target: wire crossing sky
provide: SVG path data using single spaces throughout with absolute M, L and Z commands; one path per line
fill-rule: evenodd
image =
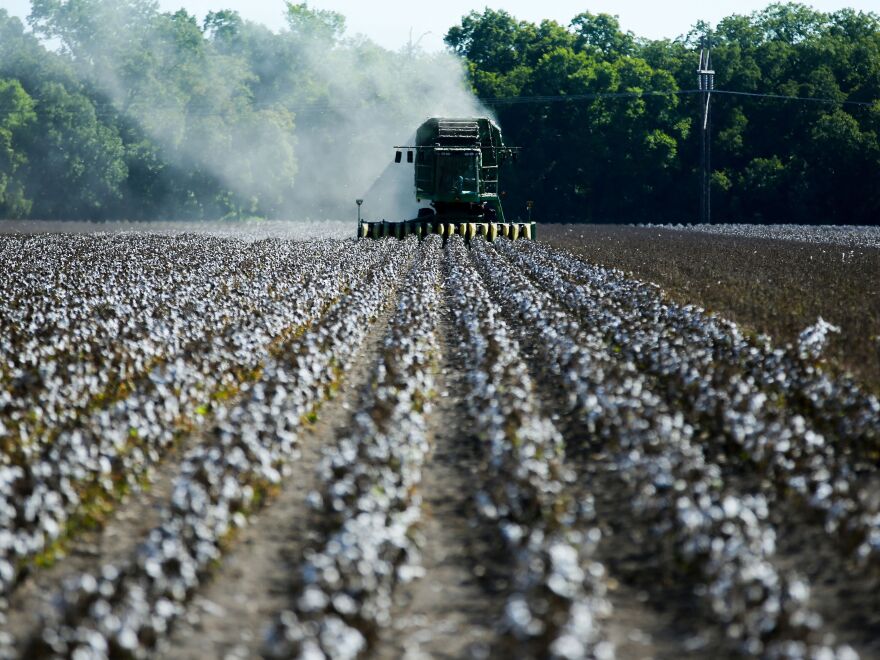
M 656 96 L 687 96 L 702 93 L 701 89 L 683 89 L 685 90 L 665 91 L 599 92 L 595 93 L 562 95 L 496 97 L 482 97 L 478 99 L 485 105 L 495 107 L 526 104 L 543 104 L 563 102 L 573 102 L 603 99 L 632 99 Z M 712 90 L 711 95 L 723 95 L 780 101 L 802 102 L 857 107 L 870 107 L 879 102 L 880 99 L 859 101 L 855 100 L 840 100 L 818 97 L 807 97 L 755 92 L 728 90 L 718 88 Z M 323 113 L 332 111 L 336 108 L 333 103 L 326 101 L 317 102 L 288 108 L 298 115 L 308 113 Z M 113 104 L 93 102 L 97 115 L 101 117 L 111 117 L 121 113 Z M 187 116 L 223 116 L 213 111 L 200 112 L 196 110 L 187 110 Z M 11 108 L 0 104 L 0 112 Z M 168 106 L 169 109 L 177 106 Z
M 481 11 L 485 6 L 508 11 L 519 19 L 538 22 L 546 17 L 567 25 L 573 17 L 582 12 L 607 13 L 619 16 L 622 28 L 651 39 L 672 38 L 685 34 L 699 19 L 714 23 L 731 14 L 747 14 L 766 7 L 770 0 L 716 0 L 710 4 L 699 0 L 678 0 L 664 3 L 650 0 L 557 0 L 538 4 L 532 0 L 504 0 L 500 2 L 483 2 L 479 0 L 445 0 L 441 2 L 430 2 L 406 0 L 309 0 L 308 5 L 313 8 L 335 10 L 346 16 L 349 35 L 363 34 L 385 48 L 396 50 L 406 45 L 411 40 L 430 52 L 444 48 L 442 39 L 448 29 L 459 22 L 462 16 L 473 10 Z M 171 11 L 182 7 L 202 18 L 209 10 L 232 9 L 239 11 L 243 17 L 265 24 L 273 29 L 283 28 L 284 1 L 278 0 L 158 0 L 162 8 Z M 805 3 L 820 11 L 833 11 L 846 7 L 866 11 L 880 11 L 880 0 L 815 0 Z M 30 11 L 30 0 L 0 0 L 0 7 L 24 19 Z

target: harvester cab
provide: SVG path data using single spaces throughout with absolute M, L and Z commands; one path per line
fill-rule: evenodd
M 431 233 L 438 234 L 445 238 L 457 234 L 469 241 L 479 235 L 491 241 L 502 236 L 514 240 L 519 238 L 532 239 L 536 238 L 536 224 L 531 219 L 531 206 L 529 206 L 529 220 L 525 222 L 507 222 L 502 207 L 498 173 L 507 160 L 516 160 L 518 148 L 504 146 L 500 129 L 489 117 L 460 119 L 430 118 L 417 129 L 415 145 L 395 147 L 395 163 L 402 163 L 405 150 L 406 162 L 414 165 L 415 198 L 417 202 L 428 201 L 431 207 L 418 208 L 417 218 L 399 221 L 368 221 L 361 218 L 362 200 L 358 200 L 358 234 L 359 238 L 404 237 L 413 234 L 423 237 Z

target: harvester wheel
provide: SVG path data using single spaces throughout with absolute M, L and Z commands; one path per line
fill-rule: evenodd
M 488 231 L 488 238 L 489 242 L 494 242 L 498 235 L 498 224 L 493 222 L 489 224 Z
M 516 241 L 519 237 L 519 233 L 520 225 L 516 224 L 511 224 L 510 237 L 512 241 Z

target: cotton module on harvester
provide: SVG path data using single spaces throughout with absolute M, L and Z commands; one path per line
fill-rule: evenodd
M 499 174 L 501 166 L 509 159 L 516 160 L 517 148 L 504 146 L 499 126 L 487 117 L 473 118 L 430 118 L 416 130 L 416 145 L 396 147 L 395 162 L 400 163 L 406 150 L 408 163 L 414 163 L 415 198 L 417 202 L 430 201 L 430 208 L 419 208 L 416 219 L 396 221 L 369 221 L 361 219 L 361 205 L 364 200 L 358 200 L 358 234 L 360 238 L 403 237 L 413 234 L 423 237 L 431 233 L 447 237 L 457 234 L 469 241 L 479 235 L 493 242 L 497 237 L 535 239 L 537 225 L 530 220 L 526 222 L 506 222 L 502 208 L 499 189 Z

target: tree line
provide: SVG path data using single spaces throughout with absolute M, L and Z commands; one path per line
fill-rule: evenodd
M 701 38 L 709 37 L 717 89 L 761 94 L 828 99 L 839 103 L 822 103 L 753 96 L 714 95 L 712 102 L 712 173 L 713 218 L 725 221 L 875 224 L 880 214 L 880 16 L 847 10 L 824 14 L 799 4 L 774 4 L 752 15 L 727 17 L 712 29 L 700 23 L 683 39 L 647 41 L 621 30 L 615 17 L 582 13 L 565 26 L 548 20 L 536 25 L 518 20 L 501 10 L 470 14 L 447 33 L 446 43 L 468 62 L 471 81 L 480 97 L 587 96 L 582 100 L 500 104 L 496 111 L 508 141 L 526 147 L 522 163 L 507 178 L 511 205 L 518 208 L 533 198 L 542 217 L 563 221 L 696 221 L 699 200 L 701 96 L 676 94 L 696 87 Z M 839 104 L 844 101 L 869 101 L 864 105 Z M 637 96 L 638 92 L 662 92 L 657 95 Z
M 359 195 L 358 158 L 325 161 L 325 154 L 376 145 L 367 138 L 372 121 L 413 122 L 412 102 L 449 85 L 448 62 L 410 47 L 393 54 L 362 39 L 343 39 L 343 16 L 287 2 L 287 29 L 275 33 L 230 11 L 212 12 L 201 22 L 186 12 L 161 12 L 154 0 L 33 0 L 29 30 L 0 9 L 0 217 L 95 219 L 138 218 L 297 217 L 303 205 L 341 191 L 345 200 Z M 498 118 L 507 143 L 524 148 L 518 164 L 502 175 L 507 214 L 524 217 L 526 200 L 534 200 L 536 220 L 576 222 L 693 222 L 698 216 L 701 97 L 693 93 L 701 37 L 710 39 L 717 88 L 756 96 L 715 95 L 711 104 L 713 219 L 729 221 L 874 224 L 880 215 L 880 15 L 845 9 L 828 14 L 791 2 L 724 19 L 712 28 L 698 22 L 686 36 L 671 40 L 646 40 L 622 30 L 615 16 L 581 13 L 566 25 L 547 20 L 536 25 L 492 9 L 468 14 L 445 34 L 446 44 L 465 66 L 467 82 Z M 320 207 L 324 216 L 347 212 L 341 202 Z M 824 102 L 793 100 L 779 97 L 806 97 Z
M 475 106 L 459 62 L 453 55 L 421 53 L 414 46 L 390 53 L 362 37 L 344 38 L 345 20 L 340 14 L 290 2 L 284 5 L 285 28 L 275 32 L 228 9 L 209 13 L 202 22 L 186 11 L 162 12 L 155 0 L 32 0 L 28 26 L 0 9 L 0 216 L 48 219 L 204 219 L 258 217 L 329 218 L 352 214 L 355 198 L 362 195 L 391 160 L 394 150 L 423 118 L 424 107 L 439 107 L 448 112 L 463 112 Z

